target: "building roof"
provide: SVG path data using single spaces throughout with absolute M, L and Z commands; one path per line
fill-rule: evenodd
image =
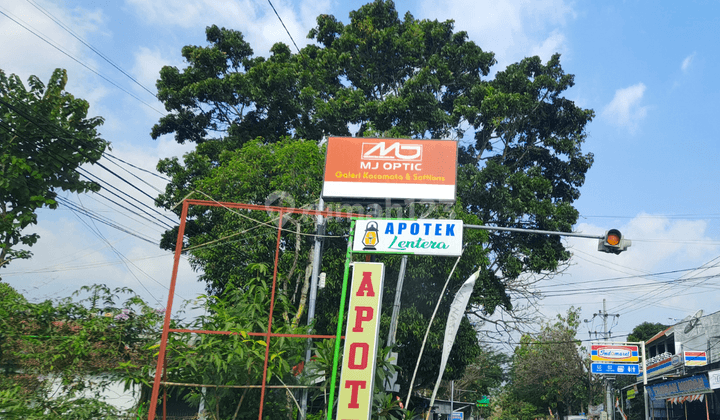
M 646 345 L 656 340 L 658 340 L 663 337 L 668 336 L 673 332 L 669 331 L 674 328 L 671 326 L 658 333 L 646 341 Z

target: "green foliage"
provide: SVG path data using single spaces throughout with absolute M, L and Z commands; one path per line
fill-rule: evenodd
M 497 398 L 493 398 L 491 403 L 492 415 L 488 417 L 493 420 L 532 420 L 548 418 L 548 411 L 531 403 L 518 398 L 513 392 L 502 392 Z
M 636 342 L 647 341 L 658 333 L 668 328 L 668 326 L 660 323 L 643 322 L 635 327 L 632 332 L 628 336 L 628 341 L 632 342 Z
M 333 365 L 334 345 L 335 339 L 318 341 L 315 345 L 313 358 L 307 366 L 302 379 L 305 384 L 315 383 L 321 388 L 313 390 L 309 396 L 308 409 L 308 418 L 324 419 L 327 415 L 327 399 L 329 394 L 330 380 Z M 399 396 L 384 390 L 386 381 L 395 374 L 399 368 L 388 361 L 388 355 L 392 351 L 392 347 L 381 347 L 378 351 L 375 362 L 375 372 L 373 398 L 372 419 L 384 420 L 412 418 L 409 411 L 404 409 Z M 338 369 L 338 380 L 336 385 L 335 396 L 339 395 L 339 387 L 340 369 Z M 342 355 L 338 367 L 342 366 Z
M 257 417 L 259 392 L 245 388 L 214 387 L 214 385 L 227 386 L 239 386 L 258 385 L 262 383 L 264 362 L 267 345 L 264 337 L 250 334 L 266 332 L 270 305 L 270 289 L 268 282 L 272 275 L 264 264 L 252 264 L 246 270 L 245 288 L 227 287 L 222 294 L 201 297 L 200 301 L 207 314 L 193 321 L 189 328 L 208 331 L 227 331 L 235 334 L 202 334 L 192 337 L 188 334 L 175 334 L 171 336 L 167 346 L 168 364 L 167 373 L 169 381 L 176 382 L 207 385 L 207 392 L 203 393 L 199 387 L 188 387 L 172 390 L 180 393 L 191 406 L 198 406 L 203 399 L 206 407 L 212 407 L 210 415 L 224 419 L 241 419 Z M 270 340 L 267 376 L 267 383 L 271 385 L 294 385 L 298 383 L 292 369 L 303 359 L 306 339 L 280 337 Z M 264 411 L 271 418 L 285 418 L 295 407 L 292 394 L 284 389 L 273 391 L 268 388 Z M 307 327 L 296 327 L 279 316 L 273 322 L 272 332 L 288 334 L 307 334 Z M 278 298 L 275 302 L 275 315 L 294 311 L 286 300 Z M 143 372 L 141 376 L 149 377 L 149 372 Z
M 486 346 L 482 346 L 477 356 L 467 365 L 461 378 L 455 380 L 455 398 L 459 400 L 476 400 L 485 395 L 489 395 L 500 387 L 508 378 L 505 370 L 509 361 L 509 357 Z M 438 393 L 438 398 L 449 400 L 451 392 L 449 381 L 445 380 Z M 463 390 L 459 392 L 456 390 Z
M 61 69 L 55 70 L 46 86 L 34 75 L 27 80 L 31 89 L 27 89 L 15 74 L 8 76 L 0 68 L 0 269 L 14 259 L 31 257 L 29 250 L 16 249 L 18 245 L 32 246 L 40 237 L 36 234 L 22 233 L 23 229 L 37 222 L 37 210 L 43 207 L 56 208 L 57 189 L 74 192 L 96 191 L 100 188 L 96 183 L 81 180 L 80 175 L 76 170 L 81 164 L 97 162 L 109 143 L 101 139 L 97 130 L 104 120 L 99 117 L 87 118 L 88 102 L 78 98 L 65 91 L 67 72 Z
M 549 408 L 560 413 L 570 414 L 582 404 L 587 404 L 588 390 L 588 374 L 589 364 L 586 350 L 580 347 L 580 341 L 575 338 L 579 324 L 579 309 L 570 308 L 565 318 L 559 315 L 555 324 L 545 324 L 537 335 L 524 335 L 521 339 L 521 344 L 515 349 L 512 364 L 509 401 L 521 401 L 545 411 Z M 512 408 L 503 406 L 502 410 L 509 408 L 512 412 Z
M 347 26 L 328 14 L 319 16 L 309 35 L 315 42 L 294 55 L 286 45 L 276 44 L 268 58 L 256 57 L 240 32 L 215 26 L 206 28 L 207 45 L 182 48 L 187 68 L 164 67 L 159 76 L 159 96 L 170 113 L 153 127 L 152 137 L 173 133 L 178 142 L 194 141 L 198 146 L 182 159 L 161 160 L 157 168 L 173 179 L 156 203 L 179 213 L 178 202 L 191 193 L 193 198 L 313 208 L 319 197 L 323 170 L 322 137 L 329 135 L 376 135 L 407 138 L 453 138 L 459 140 L 457 203 L 444 209 L 410 204 L 394 214 L 401 217 L 460 218 L 466 223 L 570 232 L 579 214 L 573 206 L 594 157 L 581 151 L 593 110 L 582 109 L 562 95 L 574 85 L 574 77 L 563 72 L 558 54 L 545 63 L 533 56 L 488 77 L 495 59 L 447 21 L 418 20 L 408 13 L 400 17 L 392 1 L 375 0 L 352 12 Z M 465 232 L 466 250 L 450 283 L 428 341 L 417 387 L 430 387 L 436 378 L 448 303 L 463 281 L 477 269 L 481 273 L 469 305 L 479 322 L 501 309 L 513 310 L 508 289 L 523 290 L 524 273 L 546 274 L 554 272 L 571 257 L 557 235 Z M 193 266 L 202 272 L 210 293 L 219 295 L 228 287 L 247 290 L 245 271 L 251 263 L 273 264 L 277 214 L 197 207 L 190 210 L 186 233 Z M 410 257 L 403 292 L 398 341 L 401 386 L 406 390 L 432 309 L 454 262 L 450 258 Z M 284 322 L 303 322 L 312 243 L 312 218 L 285 215 L 279 264 L 279 297 L 296 309 L 279 313 Z M 324 228 L 322 271 L 327 273 L 327 287 L 318 295 L 315 332 L 334 334 L 349 222 L 332 218 Z M 457 380 L 480 353 L 472 325 L 463 321 L 444 377 Z M 394 255 L 377 258 L 386 264 L 384 307 L 390 309 L 400 259 Z M 172 250 L 178 230 L 165 233 L 162 246 Z M 382 319 L 381 337 L 386 334 L 388 313 Z
M 0 282 L 0 366 L 3 370 L 0 379 L 0 413 L 15 418 L 116 418 L 118 410 L 101 399 L 100 394 L 110 383 L 125 379 L 127 372 L 140 372 L 140 366 L 150 366 L 153 362 L 152 353 L 142 350 L 156 340 L 162 320 L 161 316 L 128 289 L 111 290 L 104 286 L 84 287 L 73 296 L 78 300 L 68 298 L 55 302 L 31 303 L 6 284 Z

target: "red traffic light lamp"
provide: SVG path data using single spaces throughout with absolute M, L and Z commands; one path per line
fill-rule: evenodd
M 598 251 L 609 253 L 619 254 L 623 251 L 627 250 L 628 247 L 632 245 L 631 240 L 624 239 L 622 234 L 619 230 L 615 229 L 609 229 L 605 234 L 598 242 Z

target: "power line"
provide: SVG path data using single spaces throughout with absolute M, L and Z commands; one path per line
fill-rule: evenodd
M 157 303 L 161 303 L 161 301 L 155 297 L 139 278 L 134 274 L 127 264 L 125 256 L 116 249 L 99 230 L 93 221 L 93 227 L 90 226 L 86 221 L 81 218 L 76 213 L 76 217 L 91 230 L 91 232 L 97 236 L 110 247 L 110 248 L 124 264 L 127 270 L 137 281 L 140 285 Z M 163 286 L 162 284 L 157 281 L 158 280 L 153 279 L 157 283 Z M 140 270 L 149 277 L 144 271 Z M 136 265 L 132 265 L 139 269 Z
M 93 178 L 96 180 L 104 182 L 112 189 L 145 207 L 149 209 L 153 212 L 169 220 L 174 224 L 176 222 L 154 208 L 144 203 L 109 183 L 94 175 L 93 175 L 88 171 L 78 167 L 79 172 L 88 179 Z M 172 226 L 165 222 L 153 218 L 151 214 L 134 204 L 124 199 L 114 192 L 108 189 L 107 192 L 124 201 L 129 205 L 144 213 L 146 215 L 152 219 L 147 219 L 167 229 L 172 229 Z M 105 198 L 101 193 L 97 194 Z M 124 207 L 127 211 L 132 211 Z M 132 212 L 141 217 L 139 214 Z
M 93 46 L 80 37 L 66 25 L 63 23 L 44 8 L 31 0 L 26 0 L 29 3 L 53 21 L 72 36 L 86 46 L 132 81 L 157 99 L 157 95 L 146 87 L 111 60 L 105 55 Z
M 74 212 L 80 213 L 91 219 L 95 220 L 120 231 L 154 245 L 159 246 L 159 243 L 143 236 L 139 233 L 128 228 L 123 227 L 106 218 L 96 214 L 85 208 L 78 205 L 63 197 L 57 197 L 59 203 Z
M 285 25 L 282 19 L 275 8 L 271 1 L 272 0 L 268 0 L 268 2 L 275 13 L 286 32 L 290 38 L 297 51 L 300 52 L 300 50 L 294 40 L 288 29 Z
M 43 125 L 34 120 L 34 117 L 22 110 L 18 107 L 0 98 L 0 104 L 3 104 L 14 111 L 18 114 L 37 127 L 48 134 L 56 138 L 71 148 L 74 147 L 60 134 L 62 133 L 53 132 Z M 134 189 L 150 199 L 154 201 L 155 199 L 146 192 L 142 190 L 137 186 L 99 162 L 94 162 L 94 164 L 99 166 Z M 63 128 L 52 125 L 50 121 L 46 122 L 56 131 L 64 132 L 67 137 L 74 138 L 73 134 Z M 81 149 L 77 149 L 78 153 L 82 155 L 89 160 L 93 160 Z M 158 212 L 163 217 L 175 224 L 176 221 Z M 151 210 L 157 212 L 156 208 Z
M 101 185 L 105 182 L 105 186 L 111 189 L 106 188 L 107 192 L 115 196 L 120 200 L 142 212 L 150 218 L 146 217 L 138 213 L 107 197 L 99 192 L 95 192 L 100 196 L 129 212 L 161 227 L 164 229 L 172 229 L 172 225 L 158 220 L 141 208 L 112 191 L 113 189 L 124 195 L 168 220 L 175 224 L 174 220 L 161 213 L 156 209 L 145 204 L 109 183 L 81 168 L 77 168 L 77 172 L 82 176 L 92 182 L 95 182 Z M 0 126 L 10 133 L 19 136 L 19 135 L 12 127 L 0 122 Z M 58 155 L 50 155 L 54 158 L 62 163 L 71 163 L 65 158 Z M 49 132 L 42 127 L 38 125 L 44 131 Z M 33 122 L 29 118 L 28 121 Z M 28 118 L 26 114 L 25 118 Z
M 55 49 L 103 79 L 109 83 L 156 112 L 164 117 L 165 114 L 154 107 L 137 96 L 122 87 L 110 79 L 80 60 L 53 43 L 18 20 L 12 17 L 4 11 L 0 9 L 0 13 L 35 36 Z
M 139 170 L 147 173 L 167 182 L 173 181 L 169 179 L 151 171 L 145 169 L 132 164 L 105 151 L 104 156 L 117 160 L 127 165 Z

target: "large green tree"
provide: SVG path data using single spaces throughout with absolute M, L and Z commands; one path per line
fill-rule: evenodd
M 43 207 L 56 208 L 57 190 L 76 192 L 96 191 L 100 188 L 96 183 L 82 180 L 77 168 L 83 164 L 96 162 L 108 146 L 108 142 L 100 138 L 97 129 L 103 122 L 102 117 L 87 117 L 89 105 L 87 101 L 75 97 L 66 91 L 67 75 L 66 70 L 56 69 L 46 86 L 34 75 L 28 79 L 28 90 L 17 75 L 8 76 L 0 68 L 0 269 L 15 258 L 29 258 L 31 254 L 27 249 L 17 249 L 18 245 L 32 246 L 39 238 L 37 234 L 24 231 L 29 226 L 37 223 L 37 210 Z
M 634 342 L 647 341 L 658 333 L 668 328 L 668 326 L 660 323 L 654 323 L 646 321 L 636 326 L 628 336 L 628 341 Z
M 534 418 L 547 412 L 548 408 L 561 414 L 570 414 L 583 411 L 588 402 L 588 389 L 590 378 L 588 373 L 589 363 L 586 351 L 580 347 L 580 341 L 575 338 L 579 324 L 579 310 L 571 307 L 565 317 L 558 315 L 556 323 L 544 325 L 538 334 L 529 334 L 522 337 L 520 344 L 515 350 L 512 360 L 511 380 L 507 391 L 513 396 L 506 399 L 512 403 L 506 409 L 512 412 L 517 405 L 511 401 L 520 401 L 537 409 L 535 413 L 529 412 L 525 418 Z
M 7 284 L 0 283 L 0 417 L 15 419 L 114 419 L 127 418 L 110 401 L 106 392 L 113 382 L 131 382 L 131 378 L 140 378 L 140 382 L 148 383 L 150 366 L 154 366 L 153 349 L 162 326 L 162 316 L 129 289 L 121 288 L 111 290 L 104 286 L 83 287 L 70 297 L 57 300 L 31 303 Z
M 563 71 L 558 54 L 544 64 L 538 57 L 527 58 L 488 77 L 495 57 L 468 39 L 466 32 L 456 32 L 452 21 L 418 20 L 408 13 L 401 19 L 392 1 L 376 0 L 351 13 L 348 25 L 329 15 L 321 15 L 308 36 L 315 41 L 295 54 L 284 44 L 274 45 L 268 58 L 254 56 L 250 46 L 238 31 L 212 26 L 207 28 L 207 46 L 185 46 L 181 52 L 188 64 L 186 68 L 164 67 L 158 82 L 158 96 L 170 113 L 151 129 L 153 138 L 172 133 L 178 142 L 194 141 L 198 146 L 182 159 L 161 160 L 159 168 L 173 180 L 157 201 L 160 206 L 178 211 L 176 204 L 191 193 L 196 198 L 249 203 L 315 206 L 319 197 L 323 162 L 322 137 L 329 135 L 344 135 L 458 139 L 459 147 L 457 204 L 444 209 L 410 204 L 394 214 L 406 216 L 425 212 L 427 217 L 457 217 L 468 223 L 545 230 L 570 231 L 579 214 L 573 206 L 593 157 L 581 150 L 593 111 L 580 108 L 562 94 L 574 84 L 574 78 Z M 557 236 L 479 233 L 465 232 L 468 245 L 444 299 L 449 300 L 465 278 L 477 270 L 482 270 L 470 306 L 474 322 L 488 321 L 498 308 L 513 311 L 512 293 L 523 292 L 525 275 L 551 273 L 571 257 Z M 242 269 L 250 263 L 273 263 L 276 219 L 273 214 L 196 207 L 191 209 L 186 241 L 194 267 L 201 269 L 209 290 L 216 293 L 230 286 L 244 288 Z M 452 259 L 410 257 L 397 336 L 400 351 L 401 383 L 407 386 L 433 306 L 454 263 Z M 281 292 L 296 308 L 286 321 L 302 318 L 314 229 L 311 218 L 285 217 L 279 274 Z M 348 222 L 334 218 L 326 224 L 322 268 L 329 282 L 318 298 L 317 331 L 334 333 Z M 467 318 L 461 326 L 445 378 L 457 378 L 480 352 L 473 327 Z M 436 377 L 447 305 L 443 305 L 431 334 L 416 385 L 429 386 Z M 387 265 L 385 307 L 390 308 L 400 259 L 390 256 L 381 258 Z M 165 234 L 163 246 L 174 247 L 176 229 Z

